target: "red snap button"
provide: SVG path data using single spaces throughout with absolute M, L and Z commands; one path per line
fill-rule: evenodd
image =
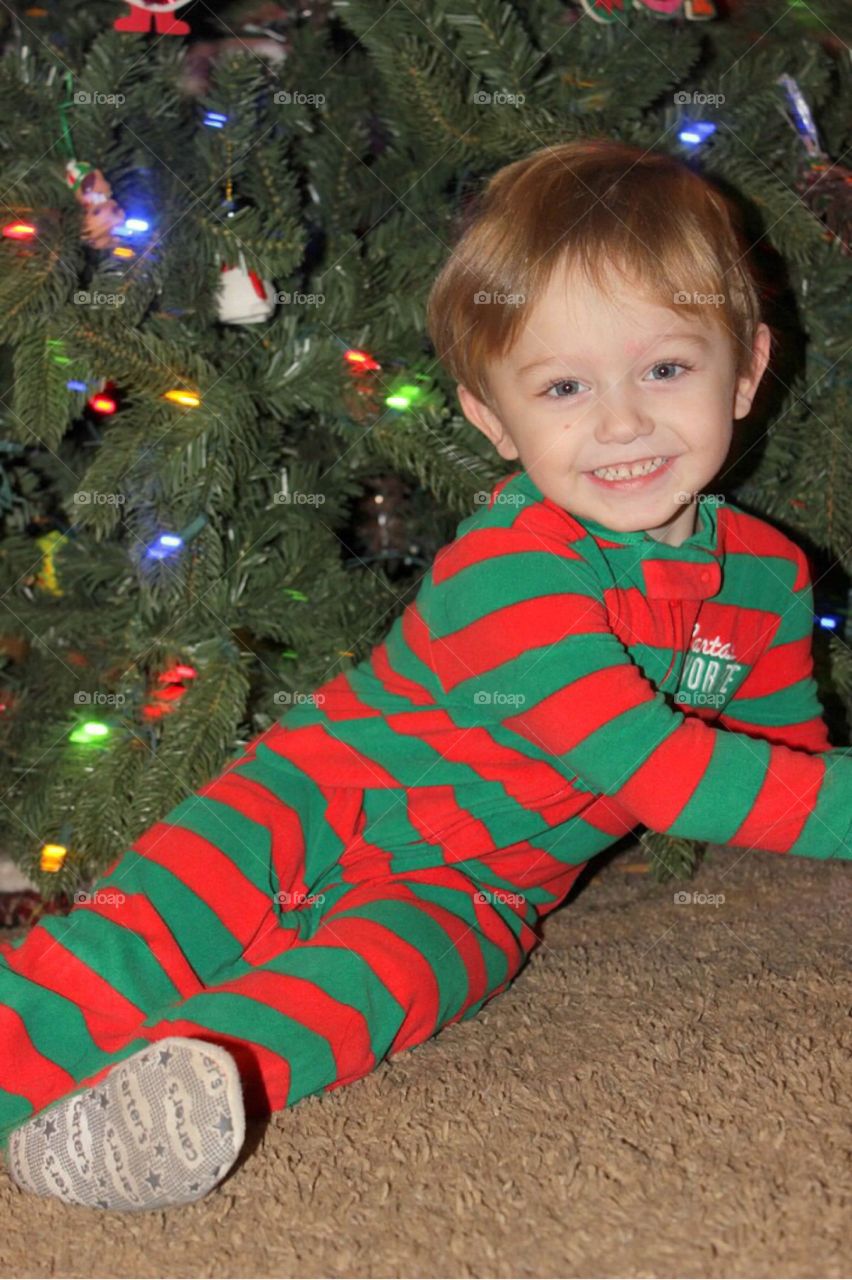
M 707 582 L 711 580 L 711 574 L 709 570 L 705 569 L 706 570 L 702 570 L 700 576 L 702 581 Z

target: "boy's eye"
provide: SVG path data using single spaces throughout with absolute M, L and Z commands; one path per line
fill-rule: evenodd
M 574 398 L 570 394 L 564 397 L 560 395 L 553 397 L 549 396 L 550 391 L 558 387 L 574 386 L 581 385 L 577 379 L 566 379 L 564 380 L 558 380 L 550 384 L 545 390 L 543 394 L 549 398 Z
M 651 372 L 662 369 L 668 371 L 664 377 L 650 379 L 654 381 L 676 381 L 680 375 L 670 372 L 677 369 L 688 370 L 693 369 L 694 365 L 682 360 L 666 360 L 656 362 L 652 367 Z M 565 395 L 550 396 L 550 392 L 559 387 L 583 386 L 578 379 L 560 379 L 551 383 L 542 394 L 547 398 L 559 399 L 566 398 L 576 398 L 576 393 L 569 393 Z
M 680 361 L 667 360 L 658 362 L 653 366 L 652 371 L 659 369 L 665 369 L 670 371 L 674 369 L 691 369 L 693 366 Z M 667 380 L 671 381 L 676 380 L 677 375 L 671 375 L 670 373 L 662 379 L 651 379 L 654 380 Z

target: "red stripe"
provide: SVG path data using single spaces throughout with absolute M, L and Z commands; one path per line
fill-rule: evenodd
M 75 1087 L 75 1080 L 70 1074 L 39 1052 L 33 1043 L 22 1017 L 8 1006 L 0 1005 L 0 1042 L 3 1046 L 3 1052 L 0 1056 L 0 1088 L 14 1095 L 25 1097 L 36 1112 Z
M 79 1009 L 91 1037 L 100 1049 L 109 1052 L 125 1043 L 129 1035 L 145 1018 L 146 1010 L 130 1001 L 65 945 L 46 932 L 37 928 L 28 935 L 23 945 L 8 958 L 8 967 L 27 980 L 68 1000 Z M 92 907 L 80 905 L 66 917 L 72 929 L 76 911 L 92 911 Z M 94 914 L 107 914 L 103 911 Z
M 434 711 L 391 712 L 385 718 L 396 733 L 411 735 L 432 748 L 444 759 L 466 765 L 484 780 L 494 780 L 502 783 L 507 793 L 526 805 L 530 796 L 549 796 L 560 787 L 568 787 L 571 783 L 555 767 L 544 761 L 532 760 L 521 751 L 496 742 L 486 727 L 457 727 L 448 711 L 436 707 Z
M 435 1030 L 439 1015 L 439 989 L 435 974 L 426 957 L 413 945 L 386 926 L 358 916 L 338 916 L 336 912 L 376 901 L 376 885 L 362 886 L 363 893 L 359 894 L 357 888 L 340 900 L 324 918 L 312 942 L 328 946 L 338 945 L 347 947 L 363 958 L 404 1011 L 402 1023 L 393 1040 L 392 1052 L 427 1039 Z M 394 885 L 392 897 L 397 898 L 412 898 L 412 894 L 402 886 Z M 383 886 L 381 896 L 383 901 L 391 896 L 390 886 Z
M 679 729 L 662 741 L 651 755 L 624 784 L 617 793 L 619 803 L 640 817 L 641 822 L 653 830 L 665 831 L 674 823 L 701 783 L 712 757 L 715 734 L 707 732 L 703 725 L 696 721 L 684 720 Z
M 819 757 L 806 757 L 791 755 L 782 749 L 772 748 L 765 777 L 751 810 L 728 843 L 734 846 L 768 848 L 774 845 L 776 851 L 787 852 L 798 838 L 810 814 L 816 806 L 826 768 L 824 761 Z
M 342 672 L 317 689 L 314 696 L 318 710 L 328 719 L 334 721 L 355 718 L 378 718 L 382 714 L 378 709 L 363 701 L 351 686 L 347 672 Z M 304 731 L 296 728 L 289 732 Z
M 477 881 L 501 889 L 497 881 L 508 881 L 521 892 L 530 888 L 544 889 L 550 892 L 561 892 L 563 883 L 569 871 L 573 872 L 575 868 L 566 866 L 565 861 L 560 861 L 547 851 L 536 846 L 534 841 L 524 840 L 499 850 L 482 860 L 494 878 L 493 882 L 477 868 Z M 502 892 L 508 891 L 502 886 Z
M 477 897 L 478 884 L 457 869 L 442 865 L 405 873 L 404 878 L 407 882 L 439 885 L 459 889 L 471 895 L 476 917 L 478 931 L 500 948 L 506 958 L 510 974 L 515 972 L 528 952 L 538 944 L 538 936 L 522 917 L 517 917 L 520 928 L 520 940 L 492 906 L 480 902 Z
M 328 1042 L 335 1060 L 336 1078 L 365 1074 L 376 1065 L 371 1045 L 369 1024 L 363 1014 L 351 1004 L 336 999 L 315 982 L 290 973 L 276 973 L 258 970 L 212 988 L 212 992 L 232 992 L 257 1001 L 290 1018 Z
M 434 704 L 435 699 L 428 690 L 421 685 L 403 676 L 394 669 L 389 662 L 387 641 L 384 641 L 373 650 L 370 660 L 371 666 L 381 685 L 391 693 L 408 698 L 413 704 Z M 403 631 L 405 635 L 406 623 L 404 614 L 403 619 Z M 424 660 L 428 664 L 428 656 Z
M 573 543 L 580 543 L 589 536 L 588 532 L 569 512 L 548 497 L 539 502 L 530 503 L 520 508 L 512 527 L 515 532 L 533 537 L 536 541 L 536 550 L 549 549 L 565 559 L 587 561 L 584 555 L 573 547 Z
M 403 614 L 401 623 L 403 639 L 411 652 L 426 668 L 430 669 L 432 664 L 431 649 L 432 638 L 428 628 L 420 612 L 416 601 L 412 601 L 406 608 Z M 434 698 L 423 688 L 419 697 L 414 701 L 434 703 Z
M 507 662 L 528 654 L 533 667 L 536 660 L 535 650 L 552 645 L 571 635 L 605 634 L 611 632 L 605 612 L 597 601 L 581 593 L 558 592 L 525 600 L 494 610 L 446 636 L 434 640 L 435 653 L 441 664 L 442 682 L 450 692 L 459 682 L 483 675 Z
M 407 800 L 408 819 L 426 841 L 439 845 L 446 863 L 455 863 L 479 856 L 494 849 L 494 837 L 483 823 L 455 800 L 453 786 L 439 787 L 412 787 Z
M 808 635 L 798 640 L 781 644 L 766 651 L 749 673 L 737 691 L 736 699 L 755 698 L 769 696 L 782 691 L 810 674 L 812 667 L 812 637 Z
M 361 904 L 357 888 L 336 903 L 313 938 L 313 942 L 319 941 L 326 928 L 330 928 L 331 936 L 365 956 L 366 936 L 365 925 L 371 922 L 351 913 L 360 905 L 371 906 L 372 902 L 407 901 L 440 924 L 449 937 L 466 970 L 468 986 L 467 996 L 455 1014 L 440 1025 L 459 1020 L 469 1006 L 485 995 L 487 987 L 486 964 L 476 933 L 463 919 L 444 908 L 420 897 L 405 884 L 398 882 L 377 887 L 371 883 L 361 887 L 367 898 Z M 439 990 L 428 958 L 390 928 L 380 927 L 384 935 L 384 944 L 376 947 L 369 966 L 408 1013 L 393 1042 L 390 1052 L 397 1052 L 430 1036 L 438 1027 L 440 1015 Z M 340 929 L 346 919 L 352 919 L 360 926 L 347 943 Z M 429 999 L 421 1008 L 423 991 L 429 993 Z M 427 984 L 426 969 L 432 974 L 431 983 Z M 344 910 L 348 913 L 342 919 L 338 913 Z M 401 942 L 404 949 L 401 955 L 398 949 Z
M 187 998 L 201 989 L 203 984 L 185 956 L 165 922 L 149 899 L 142 893 L 125 894 L 124 904 L 116 904 L 96 899 L 88 908 L 130 930 L 141 937 L 182 998 Z
M 638 825 L 635 815 L 611 796 L 584 794 L 580 792 L 572 792 L 565 800 L 546 807 L 544 813 L 550 826 L 555 826 L 575 817 L 581 818 L 584 823 L 603 833 L 611 836 L 616 839 Z
M 552 754 L 563 754 L 585 741 L 588 736 L 626 711 L 653 700 L 656 696 L 654 688 L 638 675 L 635 667 L 625 664 L 600 670 L 579 678 L 540 701 L 535 707 L 505 719 L 502 723 Z
M 391 872 L 392 854 L 382 848 L 363 839 L 363 832 L 367 824 L 367 817 L 364 808 L 364 791 L 358 788 L 330 788 L 324 795 L 328 799 L 324 817 L 344 845 L 338 865 L 341 881 L 345 883 L 360 883 L 368 880 L 385 879 Z
M 227 773 L 218 777 L 200 789 L 199 794 L 213 798 L 262 826 L 270 835 L 272 863 L 281 880 L 281 887 L 291 892 L 306 892 L 305 880 L 298 874 L 305 866 L 305 843 L 301 818 L 298 808 L 285 800 L 260 781 L 241 775 Z M 282 786 L 297 781 L 283 775 Z
M 725 728 L 737 732 L 778 745 L 786 746 L 793 749 L 815 752 L 824 752 L 832 749 L 826 724 L 820 715 L 808 721 L 786 726 L 771 726 L 757 725 L 729 716 L 726 711 L 721 720 Z
M 258 918 L 269 908 L 269 896 L 248 880 L 226 854 L 210 841 L 185 827 L 158 820 L 136 840 L 133 850 L 168 870 L 210 908 L 222 923 L 244 946 L 255 932 Z
M 318 784 L 330 786 L 375 787 L 396 787 L 402 784 L 377 761 L 370 759 L 354 747 L 335 738 L 320 724 L 288 729 L 285 736 L 276 739 L 273 748 L 277 754 L 300 767 Z M 374 716 L 381 717 L 381 712 L 373 711 Z
M 571 865 L 554 857 L 548 850 L 537 847 L 535 841 L 519 840 L 516 844 L 500 850 L 491 858 L 484 859 L 486 866 L 494 876 L 494 881 L 489 881 L 477 868 L 477 881 L 494 887 L 495 891 L 500 891 L 499 881 L 507 881 L 521 891 L 533 888 L 551 893 L 557 897 L 564 897 L 586 863 Z M 536 901 L 535 910 L 541 911 L 541 903 Z
M 565 560 L 584 562 L 582 557 L 565 542 L 562 528 L 558 530 L 559 542 L 555 541 L 553 529 L 539 517 L 532 522 L 527 515 L 529 508 L 524 508 L 511 528 L 492 527 L 472 529 L 437 552 L 432 567 L 432 581 L 435 586 L 441 585 L 463 570 L 489 559 L 528 552 L 557 554 Z M 575 529 L 579 529 L 575 522 L 570 520 Z
M 744 512 L 736 511 L 722 503 L 717 509 L 717 525 L 720 535 L 720 545 L 724 546 L 726 555 L 743 554 L 760 558 L 773 557 L 795 562 L 797 570 L 794 589 L 798 589 L 801 579 L 800 549 L 778 530 L 764 520 Z

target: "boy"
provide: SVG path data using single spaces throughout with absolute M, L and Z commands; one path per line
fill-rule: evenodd
M 199 1199 L 228 1172 L 243 1142 L 244 1105 L 259 1114 L 360 1078 L 386 1058 L 473 1014 L 513 980 L 541 935 L 541 919 L 561 903 L 587 860 L 639 825 L 692 838 L 809 857 L 850 859 L 852 758 L 830 747 L 812 679 L 810 582 L 805 554 L 774 527 L 703 491 L 722 475 L 734 420 L 748 412 L 771 346 L 727 206 L 708 184 L 675 159 L 602 140 L 546 148 L 499 171 L 430 295 L 429 329 L 439 357 L 455 377 L 464 414 L 518 470 L 501 480 L 438 555 L 418 594 L 371 656 L 295 706 L 219 775 L 145 832 L 66 919 L 49 918 L 0 955 L 0 1134 L 16 1184 L 75 1204 L 143 1210 Z

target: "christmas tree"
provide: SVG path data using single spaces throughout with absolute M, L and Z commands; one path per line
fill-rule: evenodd
M 192 6 L 146 33 L 141 9 L 113 29 L 119 6 L 100 2 L 70 16 L 54 5 L 10 19 L 0 71 L 3 187 L 0 433 L 0 683 L 3 801 L 0 842 L 49 900 L 70 894 L 320 682 L 367 656 L 414 593 L 433 555 L 507 467 L 462 416 L 453 386 L 435 360 L 424 324 L 427 291 L 463 223 L 467 204 L 494 170 L 538 147 L 580 136 L 605 136 L 679 155 L 718 184 L 742 210 L 778 349 L 720 491 L 782 528 L 810 552 L 814 568 L 818 670 L 825 708 L 839 743 L 852 693 L 844 594 L 850 559 L 847 327 L 849 174 L 838 162 L 849 150 L 850 65 L 843 53 L 844 3 L 748 3 L 722 17 L 708 0 L 461 1 L 388 6 L 380 0 L 341 0 L 300 14 L 271 5 L 260 27 L 245 4 L 203 30 Z M 698 847 L 654 834 L 646 837 L 659 877 L 689 873 Z

